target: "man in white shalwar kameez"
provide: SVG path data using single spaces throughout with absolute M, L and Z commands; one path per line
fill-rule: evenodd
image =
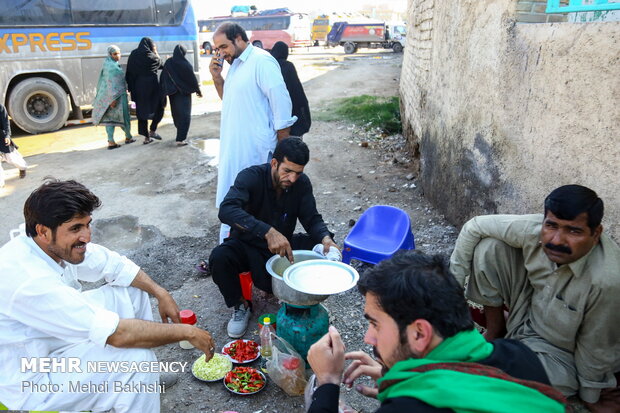
M 91 212 L 100 205 L 99 199 L 78 182 L 53 180 L 45 183 L 31 194 L 24 206 L 26 233 L 15 238 L 0 248 L 0 366 L 0 401 L 10 409 L 135 412 L 160 412 L 160 394 L 164 388 L 160 383 L 157 368 L 145 363 L 156 362 L 155 354 L 148 348 L 187 339 L 211 358 L 214 344 L 208 332 L 187 324 L 180 324 L 178 307 L 168 292 L 156 283 L 132 261 L 99 245 L 90 243 Z M 130 366 L 111 372 L 121 365 L 110 364 L 109 371 L 93 365 L 88 362 L 134 362 L 151 367 L 133 371 Z M 100 288 L 82 292 L 79 280 L 97 281 L 102 279 L 108 282 Z M 164 323 L 153 322 L 149 293 L 157 298 L 160 315 Z M 46 358 L 54 358 L 59 365 L 41 369 Z
M 292 103 L 277 61 L 267 52 L 250 44 L 244 30 L 237 24 L 228 22 L 219 26 L 214 34 L 213 39 L 216 50 L 210 65 L 210 69 L 216 89 L 223 101 L 222 106 L 220 134 L 220 148 L 216 202 L 218 208 L 240 171 L 250 166 L 269 162 L 278 141 L 288 137 L 290 128 L 298 118 L 292 115 Z M 220 243 L 227 236 L 230 228 L 223 223 L 220 234 Z M 222 74 L 223 59 L 231 65 L 224 81 Z

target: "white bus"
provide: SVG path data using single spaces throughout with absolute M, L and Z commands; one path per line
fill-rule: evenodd
M 0 95 L 14 123 L 26 132 L 39 133 L 57 130 L 65 125 L 71 112 L 76 119 L 82 119 L 81 107 L 91 105 L 96 93 L 96 88 L 101 68 L 109 45 L 116 44 L 121 48 L 123 55 L 121 64 L 125 64 L 130 51 L 136 48 L 141 38 L 147 36 L 153 39 L 161 56 L 172 55 L 175 45 L 182 44 L 188 49 L 187 57 L 197 73 L 199 58 L 196 20 L 189 0 L 0 0 Z
M 270 50 L 277 41 L 283 41 L 290 47 L 306 47 L 312 45 L 311 32 L 311 22 L 307 14 L 301 13 L 279 12 L 275 11 L 274 14 L 265 14 L 273 11 L 265 10 L 255 15 L 243 16 L 221 16 L 198 21 L 199 31 L 199 44 L 205 53 L 211 53 L 213 46 L 213 32 L 222 22 L 231 21 L 237 23 L 246 30 L 250 42 L 255 46 Z

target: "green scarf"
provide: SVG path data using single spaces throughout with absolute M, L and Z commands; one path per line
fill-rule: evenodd
M 413 372 L 409 370 L 428 364 L 458 362 L 476 362 L 489 356 L 493 350 L 493 345 L 485 340 L 477 330 L 472 330 L 459 333 L 445 340 L 422 359 L 410 359 L 398 362 L 377 382 L 381 389 L 381 383 L 393 380 L 398 381 L 381 391 L 378 396 L 379 401 L 400 397 L 412 397 L 439 408 L 450 408 L 457 412 L 483 412 L 496 413 L 521 411 L 531 413 L 539 412 L 544 413 L 564 412 L 565 408 L 561 403 L 532 388 L 516 383 L 493 377 L 469 374 L 463 372 L 440 369 L 423 372 Z

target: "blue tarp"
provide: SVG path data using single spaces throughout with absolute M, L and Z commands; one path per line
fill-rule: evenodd
M 236 5 L 231 7 L 231 14 L 234 13 L 242 13 L 249 14 L 252 8 L 252 6 L 248 6 Z
M 289 14 L 291 13 L 290 9 L 286 8 L 278 8 L 276 9 L 272 9 L 264 10 L 259 12 L 258 15 L 266 16 L 267 15 Z

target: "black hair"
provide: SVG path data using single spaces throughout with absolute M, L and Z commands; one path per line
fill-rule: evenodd
M 464 294 L 464 290 L 455 279 L 442 256 L 438 255 L 430 256 L 417 251 L 399 251 L 395 255 L 363 273 L 358 283 L 358 289 L 364 295 L 371 293 L 375 295 L 379 305 L 397 324 L 402 338 L 408 326 L 417 319 L 424 319 L 432 325 L 436 333 L 443 338 L 449 338 L 462 331 L 471 330 L 474 326 Z
M 565 185 L 555 189 L 547 196 L 544 202 L 544 212 L 546 217 L 548 211 L 550 211 L 558 218 L 564 220 L 573 220 L 582 213 L 587 213 L 587 220 L 588 226 L 593 233 L 601 223 L 604 212 L 604 203 L 593 190 L 583 186 L 574 184 L 570 185 Z
M 236 40 L 237 36 L 241 36 L 242 41 L 248 42 L 248 38 L 246 33 L 244 29 L 238 24 L 233 22 L 227 21 L 218 26 L 214 34 L 224 33 L 226 35 L 227 39 L 233 42 Z
M 309 150 L 307 146 L 303 141 L 303 140 L 297 137 L 289 137 L 278 142 L 273 154 L 273 158 L 280 164 L 285 158 L 289 161 L 296 164 L 304 166 L 309 162 Z
M 56 230 L 61 224 L 70 220 L 76 216 L 83 216 L 90 215 L 94 209 L 100 207 L 101 203 L 98 197 L 81 184 L 73 180 L 63 181 L 52 178 L 46 178 L 47 181 L 30 194 L 24 205 L 24 214 L 26 230 L 26 234 L 30 237 L 36 237 L 36 225 L 41 224 L 51 229 L 55 235 Z

